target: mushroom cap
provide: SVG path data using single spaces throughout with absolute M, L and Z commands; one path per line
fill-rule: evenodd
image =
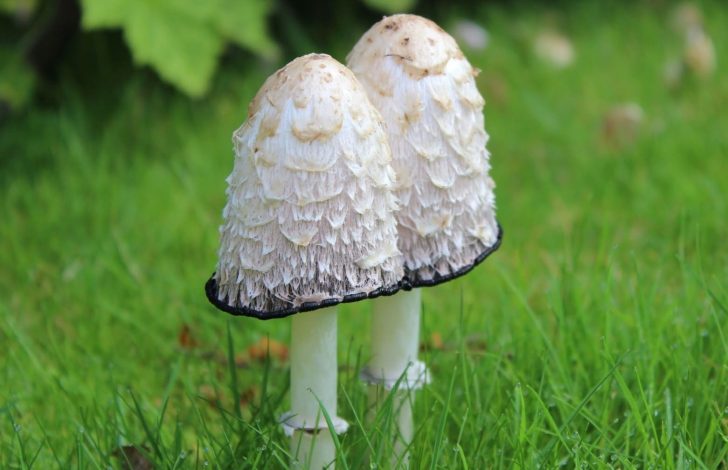
M 401 202 L 397 215 L 400 249 L 404 255 L 408 281 L 412 286 L 433 285 L 465 274 L 499 246 L 502 233 L 495 216 L 494 182 L 489 176 L 488 136 L 484 128 L 483 99 L 476 87 L 475 77 L 478 73 L 465 58 L 452 37 L 430 20 L 414 15 L 403 14 L 386 17 L 369 29 L 348 55 L 348 64 L 383 117 L 393 155 L 393 167 L 397 176 L 395 192 Z
M 380 116 L 351 72 L 328 55 L 310 54 L 294 60 L 267 79 L 250 105 L 247 121 L 232 135 L 235 152 L 234 168 L 227 180 L 227 203 L 224 210 L 217 270 L 205 287 L 209 300 L 219 308 L 230 313 L 266 318 L 280 317 L 298 312 L 395 292 L 403 275 L 402 258 L 397 246 L 396 222 L 393 215 L 398 203 L 392 192 L 395 175 L 390 165 L 391 153 Z

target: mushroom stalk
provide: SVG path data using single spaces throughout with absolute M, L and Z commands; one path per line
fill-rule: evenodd
M 395 381 L 404 373 L 410 363 L 414 364 L 417 360 L 419 345 L 419 334 L 421 295 L 419 288 L 408 292 L 402 291 L 395 295 L 377 298 L 372 301 L 371 358 L 368 365 L 369 373 L 380 379 Z
M 388 394 L 392 393 L 392 413 L 394 417 L 394 427 L 390 436 L 393 443 L 393 452 L 388 463 L 390 468 L 408 468 L 410 458 L 408 448 L 412 440 L 414 433 L 413 410 L 415 394 L 414 390 L 407 388 L 402 384 L 395 392 L 383 384 L 377 384 L 371 383 L 368 389 L 368 420 L 370 424 L 374 423 L 377 412 L 381 409 L 387 398 Z
M 291 442 L 291 454 L 294 461 L 294 468 L 308 468 L 317 470 L 324 467 L 334 469 L 335 449 L 332 436 L 322 412 L 322 407 L 333 420 L 336 416 L 337 388 L 337 307 L 330 307 L 321 310 L 299 314 L 292 318 L 292 332 L 290 356 L 291 360 L 291 410 L 290 417 L 287 421 L 294 429 Z
M 406 450 L 413 438 L 413 412 L 414 390 L 421 387 L 427 380 L 425 365 L 418 361 L 421 294 L 419 288 L 408 292 L 401 292 L 396 295 L 374 299 L 373 304 L 371 339 L 372 356 L 365 372 L 365 380 L 369 381 L 370 422 L 382 406 L 387 394 L 401 378 L 392 398 L 392 410 L 395 415 L 394 454 L 391 461 L 393 467 L 408 467 L 409 456 Z

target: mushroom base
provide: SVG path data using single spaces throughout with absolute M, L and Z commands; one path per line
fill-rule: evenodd
M 419 390 L 431 382 L 431 375 L 424 362 L 420 361 L 413 361 L 409 366 L 403 376 L 395 378 L 384 378 L 375 373 L 367 366 L 361 369 L 359 379 L 366 384 L 379 386 L 388 391 L 393 390 L 396 386 L 398 389 L 415 390 Z
M 390 468 L 409 468 L 410 455 L 408 450 L 414 436 L 414 415 L 413 417 L 415 395 L 414 390 L 401 388 L 393 391 L 385 386 L 370 384 L 368 388 L 368 409 L 367 420 L 371 428 L 376 426 L 377 415 L 386 402 L 391 403 L 391 411 L 394 415 L 396 425 L 389 429 L 389 437 L 393 445 L 392 454 L 389 459 Z
M 293 412 L 287 412 L 280 417 L 280 423 L 285 435 L 288 437 L 293 437 L 295 432 L 300 431 L 309 434 L 329 433 L 328 424 L 323 419 L 317 427 L 308 426 L 299 419 L 297 417 Z M 330 416 L 333 431 L 337 434 L 344 434 L 348 429 L 349 423 L 343 419 L 337 416 Z
M 291 460 L 290 469 L 294 470 L 315 469 L 334 469 L 336 458 L 336 447 L 331 434 L 326 431 L 314 433 L 298 430 L 291 434 L 290 449 Z

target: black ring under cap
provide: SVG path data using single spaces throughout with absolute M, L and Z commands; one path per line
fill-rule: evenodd
M 325 299 L 319 302 L 305 302 L 300 305 L 267 311 L 244 307 L 233 306 L 218 298 L 218 287 L 214 272 L 205 285 L 205 290 L 208 301 L 218 309 L 236 316 L 245 316 L 264 320 L 282 318 L 299 313 L 333 306 L 343 303 L 349 303 L 367 299 L 372 299 L 377 297 L 394 295 L 400 290 L 408 291 L 414 288 L 434 286 L 459 277 L 469 272 L 499 248 L 503 237 L 503 229 L 498 223 L 498 235 L 495 243 L 480 253 L 472 263 L 448 274 L 444 275 L 437 274 L 431 279 L 424 280 L 418 278 L 415 271 L 406 271 L 404 278 L 394 285 L 385 287 L 381 287 L 368 293 L 362 292 L 349 294 L 342 297 Z
M 292 305 L 287 308 L 266 311 L 253 309 L 248 307 L 238 307 L 230 305 L 225 301 L 219 300 L 217 294 L 218 288 L 214 272 L 205 285 L 205 291 L 209 302 L 219 309 L 230 314 L 237 316 L 245 316 L 252 317 L 263 320 L 273 319 L 286 317 L 294 314 L 333 306 L 343 303 L 349 303 L 384 296 L 392 295 L 398 292 L 402 287 L 401 281 L 392 286 L 381 287 L 368 293 L 362 292 L 349 294 L 342 297 L 325 299 L 319 302 L 305 302 L 297 306 Z
M 472 270 L 500 247 L 503 236 L 503 231 L 501 225 L 497 222 L 498 233 L 497 238 L 494 244 L 488 247 L 477 256 L 473 262 L 447 274 L 442 274 L 436 273 L 431 279 L 421 279 L 417 274 L 417 270 L 406 270 L 405 277 L 402 282 L 402 290 L 408 290 L 414 288 L 435 286 L 462 276 L 466 274 Z

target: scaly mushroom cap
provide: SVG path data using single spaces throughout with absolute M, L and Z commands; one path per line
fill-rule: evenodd
M 217 271 L 206 287 L 210 301 L 229 313 L 271 318 L 396 291 L 403 275 L 402 258 L 397 246 L 397 230 L 393 212 L 397 207 L 396 198 L 391 191 L 395 177 L 390 165 L 391 155 L 380 116 L 351 72 L 328 55 L 312 54 L 296 59 L 267 79 L 250 106 L 247 120 L 234 134 L 235 160 L 232 174 L 228 177 L 227 204 L 224 209 Z
M 374 104 L 383 116 L 393 154 L 393 165 L 397 178 L 395 194 L 400 198 L 400 209 L 397 213 L 400 249 L 403 253 L 409 280 L 413 286 L 437 284 L 467 272 L 498 247 L 501 235 L 495 216 L 494 181 L 488 176 L 489 168 L 483 112 L 484 101 L 477 89 L 475 79 L 477 72 L 465 58 L 452 37 L 430 20 L 414 15 L 394 15 L 383 19 L 367 31 L 348 56 L 348 65 L 360 81 Z

